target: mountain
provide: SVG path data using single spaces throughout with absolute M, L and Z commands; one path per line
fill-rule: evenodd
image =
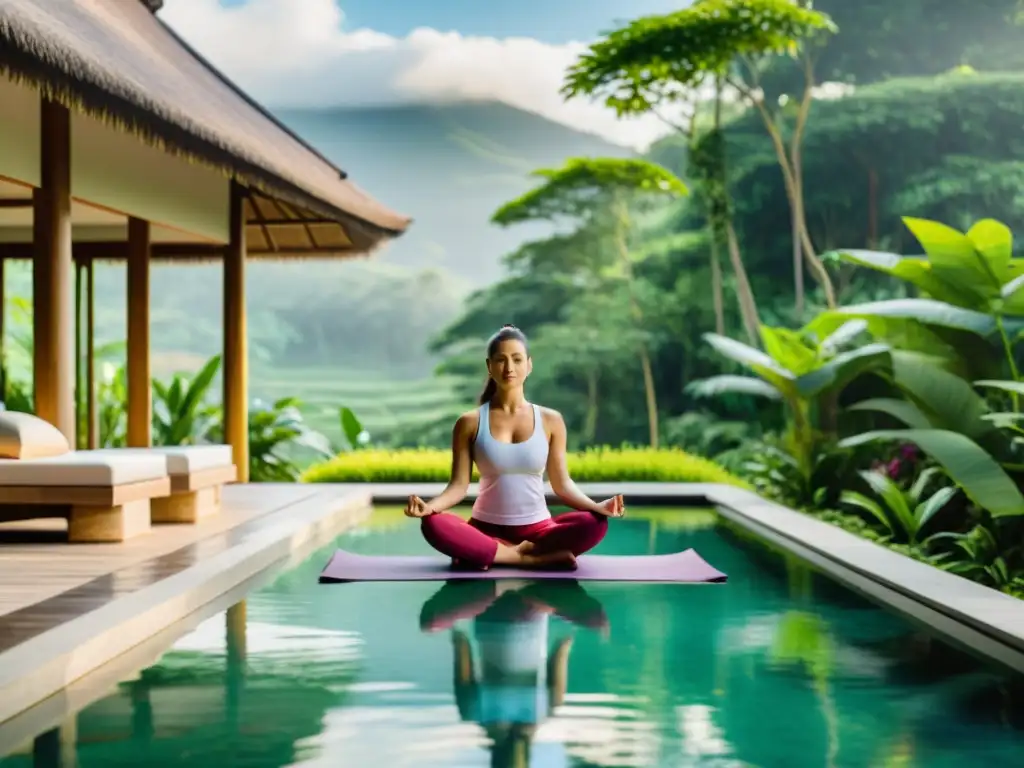
M 276 116 L 350 175 L 354 183 L 381 201 L 415 219 L 409 231 L 374 258 L 396 265 L 419 269 L 430 266 L 453 272 L 475 286 L 491 282 L 501 277 L 500 258 L 526 239 L 540 236 L 547 230 L 540 226 L 519 226 L 506 231 L 488 223 L 492 213 L 501 205 L 526 191 L 534 182 L 528 175 L 538 168 L 558 166 L 572 156 L 630 157 L 632 151 L 540 116 L 497 102 L 484 101 L 431 105 L 279 111 Z

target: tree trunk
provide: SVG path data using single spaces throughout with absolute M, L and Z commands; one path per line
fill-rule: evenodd
M 760 115 L 772 142 L 783 177 L 787 197 L 791 207 L 792 216 L 798 231 L 804 257 L 810 269 L 825 292 L 826 303 L 831 310 L 836 307 L 834 287 L 826 269 L 816 253 L 807 228 L 803 195 L 802 180 L 795 171 L 800 165 L 800 150 L 802 143 L 802 133 L 805 126 L 811 98 L 811 83 L 808 83 L 795 129 L 792 150 L 787 150 L 781 133 L 773 117 L 762 102 L 756 98 L 752 99 Z M 794 153 L 797 161 L 794 166 Z
M 626 231 L 628 227 L 628 213 L 624 202 L 620 199 L 614 202 L 615 230 L 615 238 L 627 287 L 630 305 L 636 326 L 640 330 L 643 320 L 642 311 L 636 299 L 632 263 L 626 239 Z M 646 404 L 648 415 L 650 446 L 656 450 L 659 446 L 659 415 L 652 367 L 646 345 L 642 341 L 638 346 L 638 353 L 643 374 Z
M 799 319 L 804 310 L 805 295 L 803 255 L 798 223 L 795 213 L 791 212 L 792 254 L 794 281 L 795 313 Z
M 737 238 L 731 219 L 727 225 L 727 237 L 728 251 L 731 263 L 737 278 L 737 297 L 741 315 L 750 343 L 754 346 L 760 346 L 759 330 L 760 326 L 758 313 L 754 296 L 745 267 L 742 260 Z
M 713 128 L 718 140 L 724 143 L 717 147 L 719 154 L 716 159 L 715 177 L 711 182 L 720 185 L 718 192 L 721 198 L 718 202 L 722 210 L 715 212 L 716 226 L 724 230 L 727 251 L 737 282 L 737 299 L 742 320 L 750 342 L 753 346 L 760 346 L 759 330 L 760 326 L 754 294 L 742 258 L 733 222 L 729 200 L 727 166 L 725 158 L 724 138 L 721 136 L 723 80 L 719 79 L 716 85 Z
M 649 426 L 649 437 L 651 449 L 659 449 L 659 415 L 652 367 L 646 345 L 641 342 L 639 351 L 641 365 L 643 373 Z
M 598 414 L 598 371 L 595 367 L 588 372 L 588 386 L 587 407 L 583 435 L 587 445 L 593 445 L 596 440 L 596 434 Z
M 712 234 L 710 245 L 710 262 L 716 334 L 725 335 L 724 299 L 723 280 L 718 248 L 718 239 Z
M 713 296 L 712 296 L 715 319 L 715 332 L 720 335 L 725 335 L 724 296 L 723 278 L 720 259 L 721 233 L 721 227 L 717 226 L 716 219 L 717 212 L 713 208 L 713 204 L 709 200 L 706 215 L 706 223 L 710 237 L 710 245 L 709 254 Z M 692 158 L 697 136 L 696 128 L 699 105 L 696 101 L 693 105 L 693 113 L 690 120 L 687 136 L 688 146 Z M 719 95 L 714 104 L 716 126 L 720 126 L 721 120 L 721 99 Z M 704 185 L 707 192 L 708 180 L 705 173 Z
M 868 236 L 867 240 L 869 249 L 877 249 L 878 245 L 878 175 L 877 170 L 871 166 L 868 170 Z

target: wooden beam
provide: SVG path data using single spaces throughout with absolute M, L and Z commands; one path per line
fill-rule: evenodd
M 213 244 L 187 243 L 183 244 L 157 243 L 150 246 L 151 259 L 195 258 L 221 259 L 227 247 L 226 245 Z M 86 241 L 75 243 L 75 260 L 84 261 L 112 260 L 116 261 L 127 260 L 129 253 L 128 241 Z M 33 258 L 32 243 L 0 243 L 0 259 L 16 259 L 29 260 Z
M 131 217 L 128 224 L 127 301 L 127 441 L 128 447 L 150 447 L 152 440 L 152 417 L 150 331 L 150 265 L 151 229 L 150 222 Z
M 86 275 L 86 381 L 87 413 L 87 447 L 91 450 L 96 450 L 99 446 L 97 396 L 95 373 L 95 272 L 93 262 L 89 261 L 85 263 Z
M 233 180 L 231 187 L 229 231 L 230 242 L 224 256 L 223 285 L 223 344 L 224 348 L 222 364 L 224 436 L 225 442 L 231 445 L 239 482 L 249 482 L 248 407 L 248 373 L 245 287 L 245 268 L 246 250 L 244 213 L 243 208 L 245 189 Z
M 33 200 L 30 198 L 21 199 L 13 198 L 2 198 L 0 201 L 0 209 L 31 209 L 33 206 Z
M 202 244 L 185 244 L 153 243 L 150 250 L 151 261 L 186 262 L 193 260 L 220 260 L 229 246 Z M 326 246 L 315 248 L 281 248 L 275 251 L 269 249 L 247 250 L 247 256 L 261 255 L 271 259 L 289 258 L 344 257 L 349 258 L 364 255 L 366 251 L 360 251 L 350 246 L 333 247 Z M 75 259 L 81 261 L 122 261 L 127 259 L 128 250 L 126 241 L 107 242 L 75 242 Z M 0 259 L 29 260 L 33 259 L 33 246 L 29 243 L 0 243 Z
M 70 179 L 71 142 L 70 115 L 66 107 L 43 98 L 41 102 L 41 186 L 34 190 L 33 221 L 34 250 L 33 269 L 34 392 L 36 414 L 60 429 L 72 446 L 76 444 L 74 377 L 72 269 L 72 237 Z

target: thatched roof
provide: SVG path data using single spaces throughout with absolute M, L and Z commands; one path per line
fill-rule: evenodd
M 0 68 L 13 78 L 28 82 L 52 98 L 133 131 L 145 140 L 220 169 L 277 202 L 278 220 L 298 216 L 321 228 L 320 240 L 340 247 L 349 240 L 348 250 L 365 251 L 382 239 L 401 234 L 411 220 L 390 210 L 345 179 L 345 174 L 280 123 L 180 39 L 149 8 L 151 0 L 0 0 Z M 309 244 L 319 239 L 310 225 L 302 224 L 300 237 Z M 259 211 L 249 219 L 251 226 L 261 218 Z M 264 247 L 273 253 L 272 236 Z M 333 224 L 335 235 L 326 234 Z

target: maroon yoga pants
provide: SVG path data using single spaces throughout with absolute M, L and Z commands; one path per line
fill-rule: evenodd
M 535 545 L 537 554 L 569 549 L 577 556 L 595 547 L 605 536 L 608 526 L 607 517 L 584 511 L 566 512 L 533 524 L 521 526 L 501 526 L 473 519 L 467 521 L 453 513 L 438 513 L 422 518 L 421 525 L 424 537 L 432 547 L 455 561 L 458 566 L 484 570 L 491 568 L 500 542 L 511 545 L 529 541 Z

